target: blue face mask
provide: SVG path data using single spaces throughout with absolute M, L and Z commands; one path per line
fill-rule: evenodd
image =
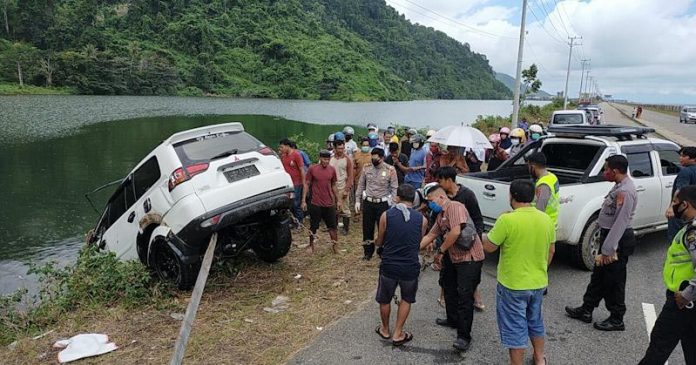
M 436 214 L 438 214 L 443 211 L 442 207 L 433 201 L 429 201 L 428 204 L 429 209 Z
M 362 146 L 361 149 L 362 152 L 365 153 L 366 153 L 370 151 L 370 147 L 366 146 Z

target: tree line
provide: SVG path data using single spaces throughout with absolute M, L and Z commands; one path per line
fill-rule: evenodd
M 434 29 L 412 24 L 382 0 L 136 0 L 0 0 L 0 81 L 27 85 L 72 87 L 81 94 L 131 95 L 187 95 L 218 94 L 245 97 L 342 100 L 401 100 L 417 98 L 464 99 L 508 99 L 511 93 L 503 84 L 497 81 L 486 57 L 470 50 L 469 44 L 463 44 Z

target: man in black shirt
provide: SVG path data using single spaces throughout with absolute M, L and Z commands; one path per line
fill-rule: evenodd
M 399 185 L 404 184 L 404 176 L 405 176 L 403 172 L 396 163 L 400 164 L 403 167 L 408 167 L 408 163 L 409 159 L 405 154 L 399 152 L 399 143 L 393 142 L 389 144 L 389 155 L 385 158 L 384 162 L 390 165 L 395 167 L 397 173 L 397 177 Z

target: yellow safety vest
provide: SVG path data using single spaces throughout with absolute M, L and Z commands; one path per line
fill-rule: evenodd
M 560 186 L 559 182 L 557 178 L 553 173 L 547 172 L 547 174 L 539 178 L 536 182 L 536 188 L 544 184 L 550 188 L 551 193 L 551 197 L 550 197 L 546 207 L 545 212 L 552 220 L 556 228 L 557 226 L 557 218 L 559 213 L 560 205 L 560 196 L 559 194 Z
M 685 234 L 690 225 L 690 223 L 678 232 L 668 249 L 663 271 L 663 278 L 666 288 L 673 292 L 679 291 L 682 282 L 691 280 L 694 275 L 694 268 L 690 254 L 684 243 Z

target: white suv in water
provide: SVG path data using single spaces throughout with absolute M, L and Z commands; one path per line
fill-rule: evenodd
M 164 141 L 140 162 L 120 183 L 108 202 L 95 229 L 88 235 L 88 242 L 116 253 L 117 257 L 124 260 L 137 259 L 155 271 L 161 279 L 175 282 L 180 289 L 188 289 L 194 284 L 203 254 L 212 232 L 220 232 L 215 257 L 233 257 L 250 248 L 264 261 L 273 262 L 287 254 L 291 244 L 290 220 L 288 210 L 292 204 L 293 184 L 274 151 L 246 132 L 241 123 L 228 123 L 203 127 L 176 133 Z

